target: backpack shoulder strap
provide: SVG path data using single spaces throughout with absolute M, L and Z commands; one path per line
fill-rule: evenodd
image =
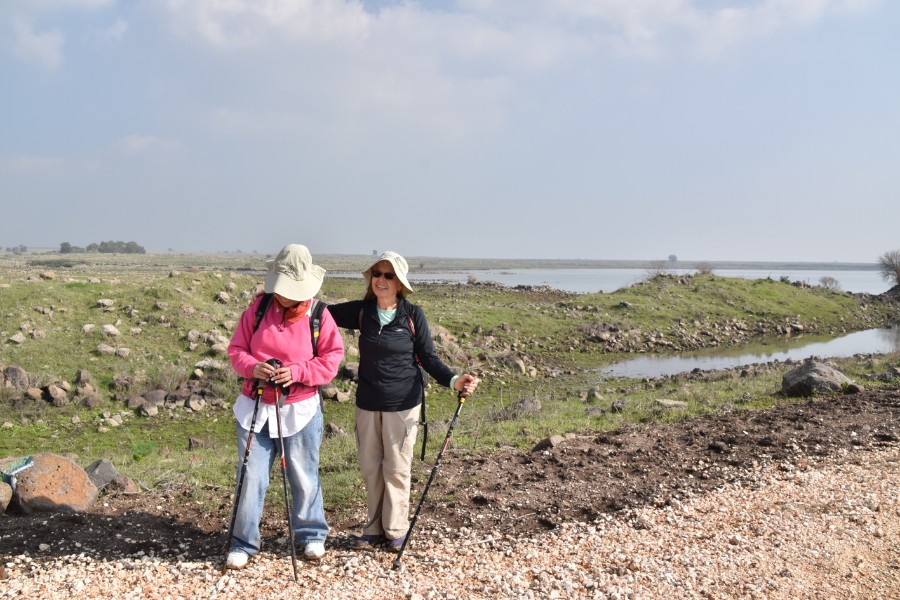
M 310 320 L 311 336 L 313 356 L 317 356 L 317 348 L 320 331 L 322 313 L 327 306 L 326 302 L 316 299 L 310 316 Z
M 270 292 L 263 295 L 255 313 L 255 322 L 253 332 L 257 331 L 263 318 L 267 311 L 271 303 L 273 296 Z

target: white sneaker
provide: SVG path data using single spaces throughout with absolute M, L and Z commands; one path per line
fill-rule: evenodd
M 325 548 L 323 542 L 311 542 L 306 544 L 304 552 L 304 555 L 307 560 L 320 560 L 325 554 Z
M 226 561 L 226 568 L 235 570 L 242 569 L 246 566 L 249 560 L 249 555 L 242 551 L 232 551 L 228 553 Z

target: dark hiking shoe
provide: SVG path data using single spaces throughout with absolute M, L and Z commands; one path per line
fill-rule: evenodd
M 405 535 L 399 538 L 390 540 L 388 545 L 388 549 L 392 552 L 398 553 L 400 552 L 405 541 L 407 536 Z
M 373 548 L 379 546 L 385 542 L 386 538 L 382 535 L 373 535 L 365 534 L 360 536 L 356 537 L 351 540 L 351 548 L 359 550 Z

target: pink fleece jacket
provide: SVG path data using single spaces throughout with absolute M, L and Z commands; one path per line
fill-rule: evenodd
M 309 315 L 289 324 L 284 322 L 284 311 L 273 299 L 257 330 L 253 331 L 257 306 L 263 300 L 261 295 L 243 313 L 228 348 L 228 352 L 234 370 L 245 379 L 242 389 L 244 395 L 253 398 L 255 393 L 253 374 L 254 365 L 275 357 L 291 369 L 293 384 L 285 402 L 290 403 L 307 399 L 315 395 L 318 386 L 328 383 L 336 376 L 343 354 L 343 339 L 328 310 L 322 312 L 317 356 L 313 359 Z M 262 401 L 271 404 L 275 402 L 276 388 L 268 384 L 264 389 Z

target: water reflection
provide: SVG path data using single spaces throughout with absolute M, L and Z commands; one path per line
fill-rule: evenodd
M 696 368 L 703 370 L 726 369 L 748 364 L 773 361 L 802 360 L 811 356 L 827 357 L 844 357 L 856 354 L 886 354 L 900 351 L 900 325 L 890 328 L 866 330 L 834 338 L 827 336 L 806 336 L 782 339 L 772 342 L 747 345 L 738 348 L 712 349 L 675 355 L 645 355 L 609 366 L 600 370 L 604 375 L 631 378 L 657 377 L 690 371 Z

